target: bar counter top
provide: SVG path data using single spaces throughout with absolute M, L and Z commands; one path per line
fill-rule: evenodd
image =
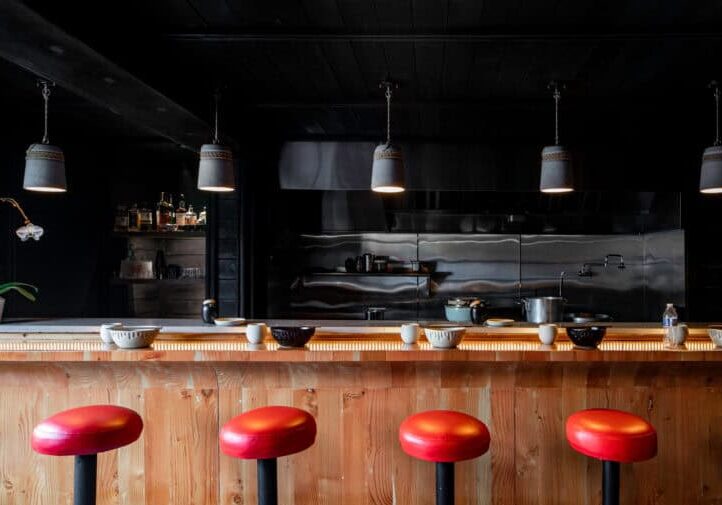
M 535 325 L 521 324 L 506 328 L 468 327 L 464 340 L 456 350 L 435 349 L 422 337 L 417 345 L 404 345 L 399 338 L 399 323 L 384 321 L 368 324 L 362 321 L 267 321 L 271 324 L 316 324 L 318 329 L 312 341 L 303 349 L 282 349 L 268 336 L 264 344 L 252 345 L 245 342 L 244 327 L 217 327 L 187 320 L 125 320 L 129 324 L 156 324 L 165 328 L 150 348 L 126 350 L 102 343 L 98 337 L 98 322 L 94 320 L 51 320 L 37 322 L 7 323 L 0 325 L 0 361 L 45 362 L 286 362 L 492 362 L 687 362 L 722 361 L 722 354 L 707 337 L 706 324 L 690 325 L 690 336 L 683 348 L 670 350 L 662 345 L 663 330 L 658 324 L 638 323 L 618 323 L 610 326 L 605 339 L 597 350 L 576 350 L 561 329 L 555 346 L 544 346 L 538 342 Z

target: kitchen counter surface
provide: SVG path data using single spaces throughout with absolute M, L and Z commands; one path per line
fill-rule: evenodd
M 519 325 L 508 328 L 469 327 L 464 340 L 457 350 L 435 350 L 422 338 L 418 345 L 406 346 L 399 340 L 398 327 L 387 321 L 368 325 L 364 322 L 314 321 L 268 321 L 272 324 L 310 323 L 318 326 L 316 335 L 304 349 L 281 349 L 269 336 L 260 347 L 246 343 L 243 327 L 222 328 L 184 320 L 126 320 L 125 323 L 162 325 L 166 330 L 149 349 L 125 350 L 102 343 L 97 336 L 99 320 L 67 320 L 0 324 L 0 361 L 23 361 L 36 362 L 51 361 L 74 362 L 91 361 L 136 362 L 368 362 L 452 361 L 509 362 L 615 362 L 722 361 L 722 353 L 715 348 L 706 334 L 706 325 L 691 325 L 690 336 L 684 349 L 670 350 L 664 348 L 662 342 L 663 330 L 659 326 L 629 323 L 612 325 L 599 349 L 591 351 L 574 349 L 562 330 L 554 346 L 543 346 L 538 342 L 535 325 Z

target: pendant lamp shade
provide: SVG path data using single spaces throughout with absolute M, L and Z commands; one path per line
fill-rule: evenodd
M 555 104 L 555 145 L 544 147 L 541 154 L 541 166 L 540 191 L 546 193 L 566 193 L 574 191 L 574 186 L 572 160 L 571 152 L 559 143 L 559 104 L 561 97 L 558 83 L 553 81 L 548 85 L 549 89 L 553 90 L 553 96 Z
M 43 192 L 63 192 L 67 191 L 65 171 L 65 163 L 63 151 L 59 148 L 50 144 L 36 143 L 31 145 L 26 152 L 26 159 L 23 184 L 24 190 Z
M 541 156 L 541 168 L 540 191 L 547 193 L 561 193 L 572 192 L 574 189 L 574 185 L 571 153 L 563 146 L 554 145 L 544 147 Z
M 65 161 L 63 152 L 60 148 L 49 143 L 49 131 L 48 126 L 50 89 L 54 84 L 47 81 L 39 81 L 38 86 L 42 88 L 42 95 L 44 103 L 44 135 L 41 143 L 35 143 L 30 145 L 26 152 L 26 159 L 23 184 L 25 190 L 41 192 L 63 192 L 67 191 L 65 171 Z
M 386 142 L 378 145 L 374 151 L 372 168 L 371 187 L 372 191 L 380 193 L 400 193 L 405 191 L 405 174 L 403 153 L 399 147 L 391 143 L 391 109 L 392 89 L 396 86 L 388 77 L 380 83 L 379 87 L 385 90 L 387 119 L 386 128 Z
M 700 192 L 709 194 L 722 193 L 722 145 L 707 147 L 703 154 L 700 178 Z
M 372 176 L 371 187 L 373 191 L 383 193 L 399 193 L 404 191 L 405 187 L 405 174 L 403 156 L 402 151 L 397 147 L 391 144 L 380 144 L 375 148 L 372 169 Z
M 720 96 L 720 91 L 717 81 L 712 81 L 708 86 L 713 90 L 715 102 L 715 138 L 714 145 L 705 149 L 703 155 L 700 176 L 700 192 L 707 194 L 717 194 L 722 193 L 722 142 L 720 138 L 720 120 L 719 116 Z
M 205 191 L 216 192 L 230 192 L 235 190 L 235 182 L 233 156 L 231 149 L 221 145 L 214 143 L 212 144 L 205 144 L 201 146 L 198 180 L 198 189 Z

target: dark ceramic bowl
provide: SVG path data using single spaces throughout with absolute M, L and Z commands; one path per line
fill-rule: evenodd
M 311 339 L 315 332 L 315 327 L 305 326 L 299 327 L 271 327 L 271 332 L 273 337 L 281 347 L 304 347 Z
M 576 347 L 586 349 L 595 349 L 602 341 L 606 333 L 606 326 L 571 326 L 566 328 L 566 331 L 569 338 Z

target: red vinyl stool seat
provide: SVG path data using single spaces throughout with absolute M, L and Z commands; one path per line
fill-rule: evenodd
M 94 405 L 71 409 L 56 414 L 43 421 L 34 428 L 32 436 L 32 447 L 37 453 L 59 456 L 72 456 L 94 454 L 111 450 L 130 444 L 139 438 L 143 428 L 143 422 L 138 414 L 132 410 L 122 407 L 110 405 Z
M 74 489 L 74 505 L 94 505 L 96 501 L 97 454 L 128 445 L 138 439 L 143 429 L 143 420 L 134 410 L 112 405 L 93 405 L 63 411 L 48 418 L 37 425 L 32 432 L 31 445 L 33 450 L 42 454 L 58 456 L 75 456 Z
M 314 444 L 317 431 L 315 419 L 307 412 L 297 408 L 282 406 L 270 406 L 250 410 L 228 421 L 220 430 L 220 449 L 226 454 L 236 458 L 257 460 L 258 500 L 259 505 L 277 505 L 277 465 L 276 458 L 300 452 L 310 447 Z
M 403 450 L 412 457 L 436 463 L 436 505 L 452 505 L 454 501 L 454 463 L 479 457 L 488 451 L 490 443 L 490 434 L 486 425 L 474 417 L 460 412 L 444 410 L 431 410 L 411 415 L 402 422 L 399 429 L 399 439 Z
M 585 455 L 603 461 L 603 504 L 608 505 L 617 505 L 619 501 L 619 464 L 645 461 L 657 455 L 657 435 L 653 426 L 643 418 L 623 411 L 608 409 L 590 409 L 574 413 L 566 421 L 566 437 L 572 448 Z

